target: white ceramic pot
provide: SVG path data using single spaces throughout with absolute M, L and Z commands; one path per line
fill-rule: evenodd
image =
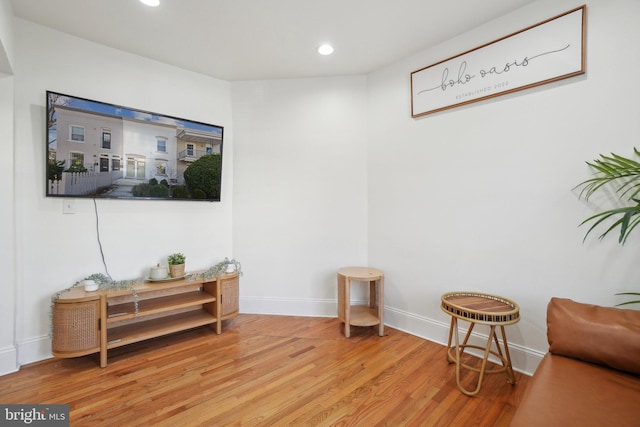
M 225 272 L 227 273 L 231 273 L 235 271 L 236 269 L 236 268 L 235 264 L 227 264 Z
M 163 279 L 167 277 L 168 273 L 166 267 L 156 266 L 150 268 L 150 272 L 149 277 L 151 279 Z
M 94 280 L 84 280 L 83 283 L 85 291 L 89 292 L 98 290 L 99 286 Z

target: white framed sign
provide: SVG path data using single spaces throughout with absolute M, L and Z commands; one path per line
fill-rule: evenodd
M 586 5 L 577 8 L 494 41 L 457 55 L 411 73 L 411 113 L 414 118 L 425 115 L 567 78 L 585 73 L 585 39 Z

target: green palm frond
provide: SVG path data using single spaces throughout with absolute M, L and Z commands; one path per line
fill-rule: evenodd
M 601 154 L 599 159 L 586 163 L 596 171 L 593 177 L 579 184 L 574 189 L 581 189 L 579 197 L 588 200 L 596 191 L 609 184 L 613 185 L 619 200 L 625 202 L 630 202 L 630 206 L 611 209 L 596 214 L 584 220 L 580 225 L 591 224 L 584 237 L 584 241 L 592 231 L 609 225 L 599 237 L 601 239 L 614 230 L 619 229 L 618 243 L 624 244 L 632 232 L 640 223 L 640 162 L 611 153 L 610 157 Z M 618 307 L 630 304 L 640 304 L 640 299 L 635 299 L 617 304 Z M 640 297 L 640 292 L 623 292 L 615 295 L 623 295 Z M 640 158 L 640 152 L 634 147 L 634 154 Z
M 619 306 L 631 304 L 636 304 L 640 303 L 640 300 L 635 300 L 631 301 L 628 301 L 621 303 L 615 305 Z M 624 292 L 622 293 L 618 293 L 615 295 L 625 295 L 640 296 L 640 293 L 634 292 Z
M 623 215 L 610 225 L 599 237 L 599 240 L 603 238 L 611 231 L 620 226 L 620 231 L 618 240 L 620 244 L 624 244 L 632 230 L 640 223 L 640 204 L 635 206 L 614 209 L 602 212 L 585 219 L 580 225 L 582 225 L 591 221 L 595 221 L 585 234 L 584 241 L 590 233 L 608 219 L 619 215 Z
M 593 223 L 584 236 L 585 241 L 590 233 L 596 229 L 606 225 L 607 220 L 616 220 L 598 237 L 602 240 L 608 233 L 619 228 L 619 243 L 624 244 L 631 233 L 640 222 L 640 198 L 640 162 L 613 153 L 609 156 L 601 155 L 599 159 L 586 163 L 596 171 L 593 177 L 578 184 L 574 189 L 581 189 L 579 197 L 588 200 L 597 191 L 608 184 L 614 185 L 615 191 L 621 201 L 633 202 L 633 205 L 604 211 L 585 219 L 581 224 Z M 640 152 L 634 147 L 634 154 L 640 158 Z

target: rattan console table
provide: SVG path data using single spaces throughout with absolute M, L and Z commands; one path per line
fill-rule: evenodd
M 217 334 L 222 333 L 222 321 L 237 316 L 239 309 L 239 273 L 234 273 L 207 279 L 192 279 L 188 277 L 173 281 L 143 283 L 126 290 L 111 290 L 87 292 L 81 287 L 75 287 L 59 295 L 53 303 L 52 316 L 52 354 L 57 357 L 68 358 L 100 353 L 100 367 L 107 367 L 107 351 L 114 348 L 184 330 L 206 325 L 214 326 Z

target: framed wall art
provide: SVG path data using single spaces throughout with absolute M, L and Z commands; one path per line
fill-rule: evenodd
M 571 77 L 585 73 L 585 39 L 586 5 L 577 8 L 486 44 L 415 71 L 411 73 L 411 113 L 414 118 L 498 96 Z

